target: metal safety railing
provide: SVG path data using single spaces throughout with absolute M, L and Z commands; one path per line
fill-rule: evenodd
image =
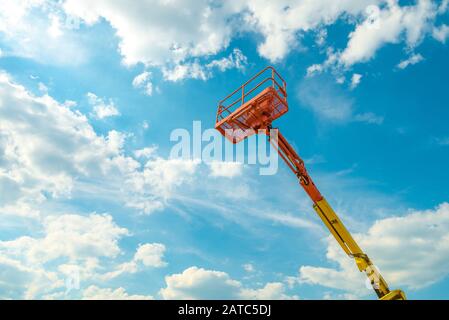
M 220 101 L 216 119 L 217 123 L 228 116 L 239 107 L 242 106 L 256 96 L 266 88 L 271 87 L 275 89 L 286 102 L 287 99 L 286 82 L 272 66 L 269 66 L 264 69 L 255 75 L 240 87 Z

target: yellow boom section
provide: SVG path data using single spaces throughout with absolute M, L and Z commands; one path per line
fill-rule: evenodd
M 402 290 L 390 290 L 385 280 L 366 254 L 361 249 L 356 242 L 337 215 L 315 185 L 307 170 L 303 161 L 281 133 L 278 131 L 278 139 L 274 140 L 270 139 L 270 143 L 276 148 L 281 157 L 298 178 L 301 185 L 314 203 L 314 208 L 323 222 L 348 256 L 354 259 L 359 270 L 365 273 L 380 300 L 404 300 L 407 298 Z
M 405 300 L 406 298 L 405 293 L 401 290 L 396 290 L 390 291 L 386 282 L 371 261 L 367 255 L 363 252 L 354 239 L 345 227 L 337 215 L 324 198 L 314 204 L 314 208 L 331 233 L 346 253 L 355 260 L 357 266 L 361 272 L 365 272 L 371 283 L 371 284 L 377 295 L 382 300 Z

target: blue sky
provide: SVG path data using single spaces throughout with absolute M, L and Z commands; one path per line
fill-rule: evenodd
M 203 129 L 213 128 L 218 101 L 265 66 L 273 65 L 286 80 L 290 111 L 275 123 L 304 159 L 317 185 L 394 288 L 402 288 L 411 299 L 448 299 L 449 229 L 448 181 L 449 143 L 447 96 L 448 80 L 448 1 L 385 1 L 381 0 L 309 1 L 137 1 L 131 5 L 123 1 L 71 1 L 23 0 L 14 2 L 0 1 L 0 264 L 0 297 L 22 299 L 139 298 L 170 299 L 198 298 L 263 299 L 375 299 L 373 291 L 365 287 L 364 278 L 330 238 L 292 174 L 282 162 L 276 175 L 260 176 L 257 165 L 199 163 L 192 159 L 170 159 L 170 132 L 181 127 L 191 131 L 193 121 L 201 121 Z

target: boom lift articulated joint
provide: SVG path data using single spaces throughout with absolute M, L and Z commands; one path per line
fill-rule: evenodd
M 308 173 L 303 160 L 299 156 L 278 129 L 272 129 L 272 121 L 280 117 L 288 111 L 286 83 L 278 73 L 271 67 L 267 67 L 243 85 L 233 93 L 220 102 L 217 117 L 216 129 L 232 142 L 236 143 L 255 133 L 256 129 L 265 133 L 271 144 L 298 179 L 300 184 L 313 202 L 313 207 L 320 218 L 344 251 L 349 257 L 353 258 L 359 270 L 365 273 L 380 300 L 405 300 L 406 296 L 402 290 L 390 290 L 385 280 L 367 255 L 361 249 L 327 201 L 321 194 Z M 254 84 L 254 80 L 259 78 L 269 71 L 269 76 Z M 236 94 L 240 96 L 236 101 L 231 100 Z M 251 90 L 247 90 L 251 84 L 255 85 Z M 277 130 L 276 134 L 272 135 L 271 130 Z M 224 105 L 231 99 L 230 105 Z M 238 107 L 232 112 L 233 108 Z

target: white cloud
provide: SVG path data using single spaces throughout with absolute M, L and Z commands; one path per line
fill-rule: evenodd
M 171 159 L 165 159 L 157 157 L 148 161 L 145 165 L 142 171 L 135 172 L 129 175 L 125 182 L 128 187 L 134 192 L 128 196 L 127 205 L 140 210 L 145 213 L 150 213 L 156 210 L 163 208 L 171 197 L 176 188 L 191 181 L 199 162 L 195 160 Z
M 39 232 L 43 236 L 24 236 L 8 241 L 0 241 L 0 264 L 3 270 L 9 270 L 0 274 L 0 283 L 10 283 L 11 290 L 7 290 L 8 298 L 15 297 L 30 299 L 42 297 L 45 295 L 64 291 L 64 280 L 75 274 L 84 280 L 94 277 L 96 270 L 99 266 L 99 259 L 113 259 L 121 253 L 118 243 L 119 239 L 128 234 L 127 230 L 116 225 L 111 216 L 94 214 L 83 216 L 71 214 L 65 214 L 57 216 L 49 216 L 42 220 Z M 15 278 L 10 278 L 13 273 Z
M 217 69 L 223 72 L 229 69 L 235 69 L 243 71 L 248 62 L 246 56 L 242 53 L 240 49 L 234 49 L 233 52 L 226 57 L 213 60 L 204 65 L 203 65 L 197 60 L 190 62 L 177 64 L 173 67 L 163 67 L 163 73 L 164 79 L 169 81 L 176 82 L 188 78 L 195 79 L 206 80 L 212 77 L 213 71 Z
M 316 74 L 317 74 L 321 73 L 324 69 L 322 65 L 320 64 L 313 64 L 307 68 L 307 76 L 310 77 Z
M 436 15 L 436 7 L 433 2 L 425 0 L 420 0 L 414 5 L 401 7 L 396 0 L 387 1 L 387 7 L 383 8 L 375 7 L 362 23 L 358 25 L 354 31 L 350 34 L 348 43 L 346 48 L 339 57 L 339 61 L 346 66 L 350 66 L 356 63 L 363 62 L 370 60 L 383 45 L 390 43 L 398 43 L 401 39 L 401 35 L 405 32 L 405 40 L 408 46 L 413 48 L 417 46 L 429 29 Z
M 63 104 L 65 107 L 72 108 L 76 106 L 77 106 L 77 102 L 72 100 L 65 100 Z
M 196 161 L 168 160 L 155 156 L 145 162 L 144 167 L 133 158 L 124 154 L 124 145 L 127 135 L 116 131 L 111 131 L 105 136 L 97 135 L 85 116 L 79 112 L 71 109 L 64 104 L 60 104 L 49 96 L 35 97 L 23 87 L 12 82 L 9 75 L 0 72 L 0 192 L 1 208 L 7 206 L 7 212 L 19 212 L 23 215 L 23 209 L 27 206 L 34 210 L 33 216 L 43 204 L 50 204 L 52 200 L 65 199 L 76 196 L 87 198 L 104 199 L 113 202 L 125 203 L 136 209 L 149 213 L 164 207 L 171 196 L 182 183 L 187 182 L 196 171 Z M 17 205 L 19 209 L 13 210 L 12 205 Z
M 134 88 L 138 88 L 143 89 L 144 94 L 150 97 L 153 93 L 153 84 L 151 81 L 151 73 L 147 71 L 145 71 L 134 78 L 132 84 Z
M 64 7 L 67 13 L 82 18 L 87 24 L 92 24 L 103 18 L 111 24 L 120 40 L 119 48 L 126 64 L 133 65 L 141 62 L 149 66 L 161 66 L 168 62 L 179 62 L 189 57 L 195 57 L 215 54 L 227 47 L 230 41 L 232 32 L 231 25 L 226 22 L 230 13 L 230 5 L 212 6 L 208 0 L 193 0 L 153 1 L 136 2 L 131 5 L 126 1 L 113 1 L 99 0 L 93 5 L 91 1 L 68 0 L 64 2 Z
M 367 112 L 367 113 L 356 114 L 354 117 L 354 121 L 361 122 L 363 122 L 371 124 L 381 125 L 384 121 L 384 117 L 380 116 L 377 115 L 371 112 Z
M 120 113 L 111 99 L 109 102 L 105 102 L 104 99 L 100 98 L 96 95 L 93 93 L 88 92 L 87 95 L 88 100 L 89 104 L 93 107 L 93 113 L 96 119 L 104 119 L 109 117 L 118 116 L 120 115 Z
M 50 25 L 47 30 L 48 34 L 52 37 L 54 38 L 58 38 L 62 36 L 63 35 L 63 31 L 61 29 L 61 24 L 60 19 L 59 17 L 55 15 L 52 15 L 48 18 L 50 18 Z
M 310 220 L 295 216 L 296 215 L 281 213 L 283 212 L 267 212 L 261 214 L 261 217 L 282 225 L 293 227 L 307 229 L 316 231 L 317 229 L 320 230 L 320 227 L 314 222 Z
M 444 24 L 439 27 L 435 27 L 433 30 L 433 37 L 439 41 L 443 43 L 446 43 L 446 41 L 449 36 L 449 26 L 445 24 Z
M 327 162 L 326 158 L 322 155 L 318 154 L 315 154 L 309 158 L 305 158 L 304 161 L 305 164 L 308 165 L 312 165 L 325 163 Z
M 344 76 L 338 76 L 336 79 L 336 83 L 340 84 L 344 84 L 346 80 L 346 77 Z
M 0 207 L 0 215 L 4 215 L 7 216 L 7 215 L 19 217 L 23 217 L 36 219 L 40 218 L 41 213 L 39 209 L 31 207 L 31 206 L 25 203 L 21 202 L 17 202 L 17 203 L 6 205 L 2 207 Z
M 208 165 L 210 169 L 210 176 L 215 177 L 220 177 L 233 178 L 241 175 L 243 171 L 243 164 L 238 162 L 230 162 L 214 161 L 210 163 L 208 163 Z
M 418 289 L 426 287 L 446 277 L 449 273 L 447 269 L 449 253 L 449 203 L 443 203 L 434 210 L 416 211 L 411 211 L 404 215 L 377 220 L 365 234 L 356 234 L 355 237 L 360 244 L 376 264 L 392 288 L 413 289 Z M 361 297 L 372 293 L 364 285 L 364 275 L 360 273 L 351 259 L 347 257 L 333 239 L 329 238 L 326 257 L 330 262 L 339 264 L 337 268 L 304 266 L 300 267 L 300 281 L 308 283 L 351 292 Z
M 205 69 L 203 67 L 198 61 L 193 61 L 195 62 L 178 64 L 171 68 L 163 68 L 163 75 L 165 80 L 175 82 L 188 78 L 194 79 L 207 80 L 208 76 Z
M 137 158 L 142 158 L 149 159 L 155 156 L 158 148 L 157 146 L 151 146 L 153 147 L 148 147 L 141 149 L 135 151 L 134 154 Z
M 355 73 L 352 75 L 351 82 L 351 89 L 355 89 L 360 83 L 363 76 L 360 74 Z
M 112 279 L 116 278 L 124 274 L 133 274 L 145 268 L 151 267 L 152 268 L 163 268 L 169 264 L 163 260 L 164 254 L 166 249 L 165 245 L 158 243 L 147 243 L 145 244 L 141 244 L 137 249 L 132 260 L 127 262 L 122 263 L 116 266 L 113 270 L 106 273 L 96 275 L 97 278 L 103 281 L 108 281 Z
M 92 214 L 88 216 L 70 215 L 53 216 L 45 218 L 43 222 L 43 231 L 45 235 L 43 238 L 33 238 L 25 236 L 11 241 L 0 241 L 0 249 L 3 254 L 15 256 L 22 255 L 28 264 L 40 264 L 60 258 L 65 258 L 73 262 L 86 260 L 91 257 L 116 257 L 120 252 L 118 245 L 118 239 L 129 233 L 126 229 L 118 227 L 113 221 L 111 216 L 107 215 L 102 215 Z
M 168 300 L 173 299 L 187 300 L 204 299 L 229 299 L 233 300 L 240 299 L 285 299 L 292 298 L 284 293 L 284 286 L 280 283 L 269 283 L 264 287 L 260 289 L 252 289 L 244 288 L 240 282 L 232 279 L 227 273 L 219 271 L 208 270 L 196 267 L 191 267 L 178 274 L 170 275 L 165 278 L 166 284 L 166 288 L 161 289 L 159 293 L 163 298 Z
M 0 281 L 2 285 L 2 292 L 0 295 L 2 299 L 11 299 L 11 297 L 20 297 L 26 299 L 34 299 L 39 293 L 54 290 L 64 285 L 55 272 L 49 272 L 40 268 L 25 266 L 22 262 L 6 257 L 2 253 L 0 256 L 0 267 L 2 271 L 0 274 Z
M 246 264 L 244 264 L 243 267 L 246 272 L 254 272 L 255 270 L 254 266 L 252 265 L 254 264 L 248 263 Z
M 70 111 L 65 107 L 59 105 L 48 96 L 37 98 L 30 95 L 23 87 L 13 84 L 5 73 L 0 73 L 0 126 L 1 130 L 0 141 L 2 148 L 1 158 L 2 166 L 0 170 L 0 188 L 4 197 L 3 204 L 13 203 L 17 201 L 40 202 L 45 199 L 41 192 L 45 189 L 53 198 L 70 194 L 73 182 L 70 174 L 84 169 L 92 164 L 87 153 L 68 154 L 68 149 L 80 143 L 84 138 L 96 136 L 86 122 L 85 117 Z M 103 153 L 110 154 L 106 147 L 107 143 L 99 137 L 91 139 L 92 146 L 104 143 Z M 15 112 L 9 112 L 14 107 Z M 69 137 L 65 142 L 64 137 Z
M 285 294 L 285 288 L 284 284 L 277 282 L 271 283 L 266 284 L 264 288 L 258 289 L 242 289 L 240 293 L 240 298 L 247 300 L 283 300 L 298 299 L 298 296 L 289 296 Z
M 231 279 L 227 273 L 217 271 L 207 270 L 195 267 L 190 267 L 181 273 L 168 276 L 165 279 L 167 287 L 160 290 L 160 293 L 163 298 L 168 300 L 179 299 L 189 300 L 196 299 L 229 299 L 236 298 L 240 291 L 241 285 L 238 281 Z
M 299 47 L 300 35 L 318 30 L 318 43 L 323 43 L 325 36 L 323 26 L 331 25 L 341 17 L 357 19 L 364 15 L 367 19 L 357 26 L 355 31 L 351 33 L 348 45 L 342 54 L 340 61 L 347 65 L 369 60 L 383 44 L 398 42 L 401 34 L 405 32 L 407 45 L 413 46 L 419 43 L 436 16 L 438 8 L 434 3 L 426 0 L 419 0 L 416 5 L 401 6 L 394 0 L 348 0 L 335 2 L 331 5 L 325 0 L 313 1 L 291 0 L 278 1 L 256 0 L 248 1 L 218 2 L 214 6 L 207 0 L 195 1 L 171 1 L 167 2 L 151 1 L 135 4 L 130 8 L 125 1 L 99 1 L 93 6 L 87 1 L 67 0 L 64 5 L 65 11 L 82 19 L 89 24 L 96 23 L 101 16 L 112 25 L 120 39 L 120 50 L 126 64 L 136 64 L 141 62 L 149 66 L 163 66 L 171 65 L 175 68 L 166 68 L 172 76 L 166 76 L 168 80 L 178 79 L 182 73 L 192 78 L 203 79 L 207 77 L 198 68 L 198 63 L 188 60 L 214 55 L 226 49 L 234 36 L 241 32 L 253 31 L 262 34 L 263 40 L 258 46 L 259 54 L 273 62 L 281 60 L 292 50 Z M 223 60 L 220 65 L 224 66 L 228 63 Z
M 133 259 L 129 262 L 117 264 L 116 260 L 123 252 L 117 243 L 122 237 L 130 235 L 128 230 L 120 227 L 115 223 L 110 215 L 91 214 L 87 216 L 71 214 L 65 214 L 57 216 L 49 216 L 43 220 L 39 231 L 40 237 L 25 236 L 9 241 L 0 241 L 0 265 L 5 272 L 0 274 L 0 283 L 10 283 L 11 279 L 15 279 L 6 292 L 10 295 L 3 298 L 20 297 L 28 299 L 41 298 L 67 298 L 67 280 L 74 277 L 85 285 L 93 281 L 108 281 L 124 273 L 135 273 L 147 267 L 160 268 L 168 264 L 163 260 L 165 245 L 158 243 L 148 243 L 140 245 L 137 249 Z M 100 299 L 101 295 L 105 298 L 145 298 L 141 296 L 128 296 L 122 288 L 114 290 L 91 287 L 84 291 L 84 298 Z M 114 271 L 102 273 L 106 265 Z M 15 273 L 15 277 L 10 276 Z
M 53 63 L 60 60 L 70 63 L 84 60 L 87 55 L 82 45 L 82 39 L 67 26 L 69 19 L 80 19 L 89 26 L 104 19 L 110 24 L 119 39 L 119 50 L 126 65 L 142 63 L 148 67 L 162 68 L 166 80 L 175 81 L 185 78 L 204 79 L 209 78 L 207 65 L 213 66 L 223 71 L 235 62 L 228 58 L 206 61 L 227 49 L 232 39 L 244 32 L 254 32 L 262 35 L 263 40 L 258 45 L 259 54 L 273 62 L 283 59 L 288 53 L 301 47 L 301 36 L 309 32 L 316 32 L 318 45 L 322 46 L 326 37 L 326 27 L 340 19 L 351 22 L 363 19 L 350 35 L 346 48 L 337 55 L 339 63 L 348 66 L 371 59 L 384 44 L 405 41 L 408 47 L 415 47 L 433 28 L 436 39 L 445 39 L 445 28 L 434 28 L 436 18 L 447 11 L 446 0 L 438 6 L 433 1 L 418 0 L 416 4 L 402 5 L 396 0 L 350 0 L 334 1 L 330 6 L 327 0 L 306 1 L 302 0 L 285 0 L 271 1 L 267 0 L 233 1 L 183 0 L 135 2 L 131 7 L 125 0 L 98 0 L 94 5 L 88 0 L 67 0 L 61 3 L 54 3 L 44 0 L 23 0 L 13 2 L 3 0 L 3 22 L 0 26 L 0 30 L 14 47 L 15 53 Z M 143 91 L 149 95 L 152 91 L 152 82 L 147 82 Z M 45 41 L 39 36 L 44 32 L 51 36 Z M 56 57 L 55 52 L 65 52 Z M 75 51 L 78 57 L 72 56 Z
M 307 68 L 307 77 L 311 77 L 315 75 L 318 75 L 330 69 L 331 69 L 334 74 L 336 78 L 337 83 L 342 84 L 344 83 L 346 79 L 342 74 L 342 72 L 339 67 L 339 61 L 340 53 L 336 51 L 333 47 L 328 47 L 326 50 L 327 59 L 323 63 L 319 64 L 313 64 Z
M 151 244 L 145 244 L 138 247 L 136 254 L 135 252 L 134 261 L 138 262 L 142 262 L 143 266 L 159 268 L 167 265 L 167 263 L 163 261 L 163 256 L 166 249 L 164 245 L 157 243 Z
M 420 54 L 413 54 L 407 59 L 400 62 L 397 66 L 400 69 L 404 69 L 411 65 L 414 65 L 424 60 L 424 57 Z
M 258 44 L 258 54 L 272 62 L 280 61 L 293 50 L 301 49 L 301 36 L 311 32 L 316 33 L 318 46 L 323 46 L 326 36 L 326 28 L 339 20 L 349 23 L 356 22 L 356 28 L 350 35 L 346 48 L 338 53 L 338 62 L 346 67 L 371 59 L 382 46 L 389 43 L 405 42 L 408 47 L 416 47 L 433 28 L 437 16 L 447 12 L 446 1 L 437 6 L 434 1 L 418 0 L 416 4 L 402 5 L 396 0 L 350 0 L 334 1 L 331 6 L 327 0 L 306 1 L 302 0 L 258 0 L 242 1 L 177 0 L 165 1 L 151 0 L 134 3 L 131 7 L 126 0 L 97 0 L 94 5 L 88 0 L 68 0 L 58 3 L 42 0 L 20 0 L 16 4 L 3 0 L 4 15 L 0 29 L 14 48 L 15 54 L 45 60 L 50 63 L 60 60 L 70 63 L 85 60 L 87 55 L 82 45 L 82 37 L 66 25 L 70 19 L 79 19 L 89 26 L 100 21 L 106 21 L 114 29 L 119 40 L 119 51 L 126 65 L 144 64 L 147 68 L 161 68 L 167 81 L 178 81 L 185 78 L 208 79 L 211 66 L 221 71 L 229 69 L 236 60 L 225 58 L 209 60 L 228 48 L 232 40 L 244 33 L 254 33 L 262 35 L 262 40 Z M 147 82 L 143 89 L 148 96 L 153 90 L 151 82 Z M 443 29 L 434 28 L 436 37 L 441 39 Z M 44 32 L 50 35 L 45 42 L 41 36 Z M 65 52 L 56 57 L 55 52 Z
M 293 49 L 298 47 L 298 34 L 302 34 L 315 29 L 320 28 L 324 25 L 331 25 L 340 17 L 345 13 L 349 15 L 357 16 L 364 11 L 367 5 L 377 3 L 380 1 L 373 0 L 351 1 L 334 1 L 331 6 L 328 1 L 323 0 L 315 1 L 247 1 L 247 8 L 248 12 L 245 16 L 245 20 L 249 27 L 260 33 L 264 36 L 264 41 L 258 47 L 259 54 L 264 57 L 272 61 L 278 61 L 283 58 Z
M 360 300 L 360 296 L 359 298 L 357 295 L 349 293 L 335 294 L 328 292 L 326 292 L 323 296 L 323 300 Z
M 98 0 L 94 6 L 88 1 L 67 0 L 64 4 L 65 11 L 69 14 L 79 17 L 89 24 L 97 22 L 101 16 L 112 25 L 121 41 L 119 48 L 126 64 L 136 64 L 141 62 L 147 65 L 162 66 L 170 63 L 177 65 L 191 58 L 198 58 L 216 54 L 227 48 L 232 38 L 242 31 L 253 31 L 262 34 L 264 41 L 257 46 L 260 55 L 272 61 L 278 61 L 287 55 L 291 49 L 298 46 L 298 35 L 333 23 L 344 14 L 357 16 L 364 12 L 367 5 L 381 3 L 381 0 L 348 0 L 336 2 L 330 6 L 326 0 L 312 1 L 293 0 L 275 1 L 260 0 L 244 1 L 220 1 L 212 3 L 206 0 L 196 1 L 147 1 L 134 4 L 130 7 L 126 1 L 112 1 Z
M 153 296 L 143 295 L 131 295 L 127 293 L 125 289 L 121 287 L 116 289 L 106 288 L 100 288 L 96 286 L 92 285 L 87 288 L 83 291 L 83 300 L 153 300 Z
M 322 29 L 318 31 L 316 35 L 315 41 L 318 46 L 320 46 L 320 47 L 325 45 L 328 34 L 328 33 L 326 29 Z
M 65 22 L 67 17 L 63 14 L 59 8 L 60 4 L 46 0 L 20 0 L 14 1 L 0 0 L 0 36 L 2 42 L 5 55 L 10 55 L 23 57 L 33 59 L 45 64 L 68 65 L 78 65 L 84 63 L 87 59 L 89 55 L 88 51 L 81 36 L 66 26 Z
M 220 59 L 214 60 L 207 64 L 205 67 L 210 70 L 216 68 L 223 72 L 229 69 L 245 70 L 244 69 L 246 65 L 247 65 L 248 61 L 247 57 L 243 54 L 241 50 L 236 48 L 233 51 L 228 57 L 225 57 Z
M 38 84 L 38 88 L 40 92 L 44 93 L 48 93 L 48 88 L 44 83 L 40 82 Z
M 442 0 L 440 5 L 438 9 L 438 12 L 441 14 L 443 14 L 448 10 L 449 6 L 449 0 Z

